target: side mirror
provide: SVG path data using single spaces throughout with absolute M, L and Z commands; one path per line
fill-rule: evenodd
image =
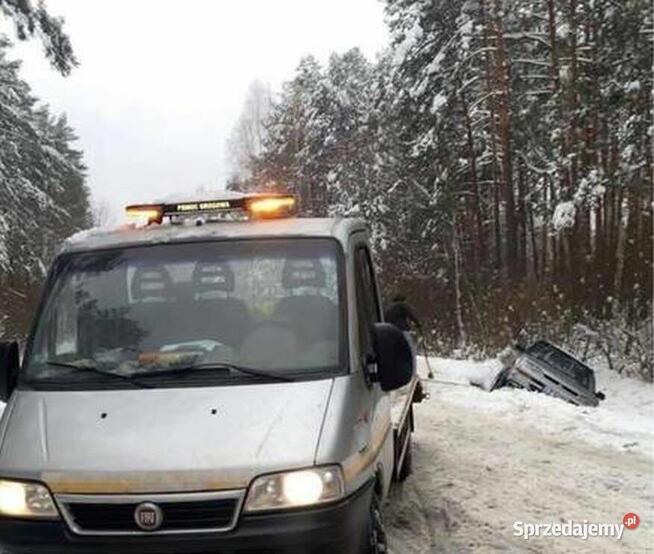
M 4 402 L 8 401 L 13 391 L 16 387 L 18 379 L 19 361 L 19 350 L 17 342 L 0 342 L 0 401 Z
M 598 400 L 602 401 L 606 398 L 604 393 L 602 392 L 596 392 L 595 395 Z
M 377 379 L 381 386 L 382 390 L 386 392 L 395 390 L 409 383 L 414 376 L 414 355 L 410 344 L 402 331 L 394 325 L 387 323 L 376 323 L 373 329 L 373 338 L 377 367 Z

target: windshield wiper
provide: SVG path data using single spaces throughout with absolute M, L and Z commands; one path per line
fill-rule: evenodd
M 270 379 L 285 382 L 293 382 L 294 378 L 261 370 L 254 368 L 241 366 L 229 363 L 222 363 L 206 363 L 196 364 L 189 366 L 166 369 L 162 369 L 146 372 L 139 374 L 140 377 L 160 376 L 162 375 L 181 374 L 192 371 L 213 370 L 233 371 L 262 379 Z
M 130 376 L 103 370 L 91 365 L 78 365 L 71 363 L 59 362 L 57 361 L 49 360 L 45 362 L 52 366 L 65 368 L 74 370 L 78 372 L 85 372 L 98 374 L 103 376 L 107 376 L 123 380 L 135 386 L 143 388 L 155 388 L 154 386 L 142 382 Z

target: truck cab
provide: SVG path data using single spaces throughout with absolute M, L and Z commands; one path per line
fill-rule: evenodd
M 9 552 L 146 553 L 371 553 L 387 551 L 381 510 L 393 481 L 408 476 L 416 378 L 413 350 L 400 330 L 384 321 L 366 224 L 356 219 L 314 219 L 294 217 L 295 198 L 285 195 L 224 194 L 206 200 L 140 205 L 127 208 L 133 223 L 117 229 L 87 231 L 68 240 L 50 268 L 42 300 L 20 364 L 17 344 L 0 344 L 0 400 L 8 402 L 0 424 L 0 550 Z

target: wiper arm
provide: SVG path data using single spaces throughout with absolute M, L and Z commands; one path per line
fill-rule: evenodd
M 290 377 L 261 370 L 254 368 L 238 365 L 221 363 L 219 364 L 214 364 L 209 363 L 205 364 L 198 364 L 193 367 L 202 368 L 208 365 L 208 368 L 217 367 L 221 367 L 244 374 L 261 378 L 272 378 L 272 379 L 284 382 L 292 382 L 295 380 Z
M 74 370 L 78 372 L 85 372 L 98 374 L 103 376 L 107 376 L 123 380 L 137 387 L 144 388 L 156 388 L 151 385 L 144 383 L 127 375 L 101 370 L 95 366 L 87 365 L 78 365 L 71 363 L 60 362 L 51 360 L 46 361 L 46 363 L 52 366 L 65 368 Z
M 270 379 L 285 382 L 292 382 L 295 380 L 290 377 L 261 370 L 254 368 L 241 366 L 229 363 L 206 363 L 196 364 L 189 366 L 151 371 L 142 373 L 141 376 L 145 377 L 176 374 L 180 374 L 197 370 L 219 370 L 232 371 L 263 379 Z

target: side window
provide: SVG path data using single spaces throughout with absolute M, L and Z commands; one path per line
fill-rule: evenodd
M 374 277 L 373 269 L 368 248 L 361 247 L 356 250 L 355 257 L 356 284 L 357 300 L 357 308 L 359 329 L 360 351 L 362 356 L 373 355 L 372 335 L 371 333 L 373 324 L 380 321 L 380 313 L 377 294 Z

